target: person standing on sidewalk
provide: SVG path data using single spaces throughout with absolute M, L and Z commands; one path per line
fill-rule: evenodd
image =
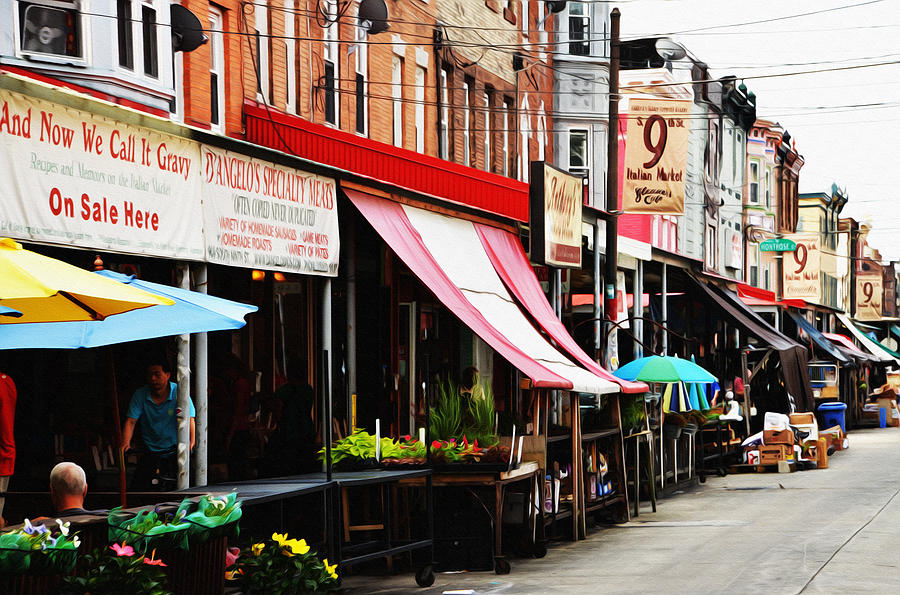
M 4 527 L 6 523 L 3 517 L 3 511 L 10 478 L 14 474 L 15 458 L 14 422 L 17 394 L 16 387 L 11 377 L 0 372 L 0 528 Z

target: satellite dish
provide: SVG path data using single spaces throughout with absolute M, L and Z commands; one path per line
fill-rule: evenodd
M 685 48 L 679 44 L 668 38 L 663 37 L 656 40 L 655 45 L 656 52 L 666 61 L 673 61 L 685 58 L 687 54 Z
M 170 6 L 171 22 L 172 30 L 173 50 L 177 51 L 190 52 L 207 43 L 208 38 L 203 32 L 203 27 L 197 16 L 189 10 L 180 4 L 175 3 Z
M 389 28 L 387 7 L 384 0 L 361 0 L 358 11 L 359 26 L 366 30 L 371 35 L 377 34 L 385 31 Z
M 551 0 L 546 3 L 548 8 L 551 13 L 560 13 L 565 9 L 567 4 L 567 0 Z

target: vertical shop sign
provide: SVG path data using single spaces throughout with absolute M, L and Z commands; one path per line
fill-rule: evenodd
M 783 252 L 783 293 L 785 298 L 796 298 L 819 303 L 821 296 L 820 269 L 821 254 L 820 249 L 820 238 L 816 235 L 799 235 L 790 237 L 796 244 L 796 248 L 791 252 Z
M 876 321 L 882 319 L 883 289 L 883 281 L 882 276 L 878 274 L 872 275 L 858 275 L 856 278 L 856 306 L 855 319 L 862 321 Z
M 622 210 L 626 213 L 640 213 L 670 215 L 683 215 L 684 209 L 686 170 L 691 102 L 674 100 L 655 100 L 635 98 L 629 100 L 624 164 L 622 175 Z
M 4 168 L 0 181 L 0 235 L 23 240 L 99 249 L 116 252 L 202 261 L 204 255 L 200 195 L 200 149 L 197 143 L 58 104 L 0 89 L 0 161 Z
M 536 263 L 563 268 L 581 268 L 583 181 L 581 177 L 571 175 L 540 161 L 533 161 L 531 166 L 530 209 L 531 243 L 531 260 Z
M 333 277 L 337 275 L 340 245 L 335 180 L 238 154 L 205 146 L 202 150 L 203 210 L 206 238 L 207 261 L 220 264 Z

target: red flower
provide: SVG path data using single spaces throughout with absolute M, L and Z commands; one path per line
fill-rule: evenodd
M 464 448 L 468 449 L 469 445 L 467 439 L 467 438 L 464 434 L 463 439 Z
M 160 559 L 154 559 L 144 558 L 142 563 L 146 564 L 156 566 L 166 567 L 167 565 Z
M 408 442 L 409 441 L 411 440 L 411 435 L 407 434 L 408 435 L 403 436 L 403 440 Z
M 431 445 L 433 449 L 440 449 L 442 445 L 440 441 L 436 440 L 434 440 Z
M 109 547 L 115 551 L 117 556 L 121 557 L 123 556 L 128 557 L 133 556 L 135 552 L 131 546 L 123 544 L 121 545 L 115 543 Z

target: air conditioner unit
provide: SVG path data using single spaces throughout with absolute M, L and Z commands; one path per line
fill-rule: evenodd
M 78 0 L 62 1 L 31 1 L 19 0 L 18 5 L 19 35 L 19 48 L 21 53 L 29 57 L 54 57 L 79 60 L 84 60 L 81 17 Z

